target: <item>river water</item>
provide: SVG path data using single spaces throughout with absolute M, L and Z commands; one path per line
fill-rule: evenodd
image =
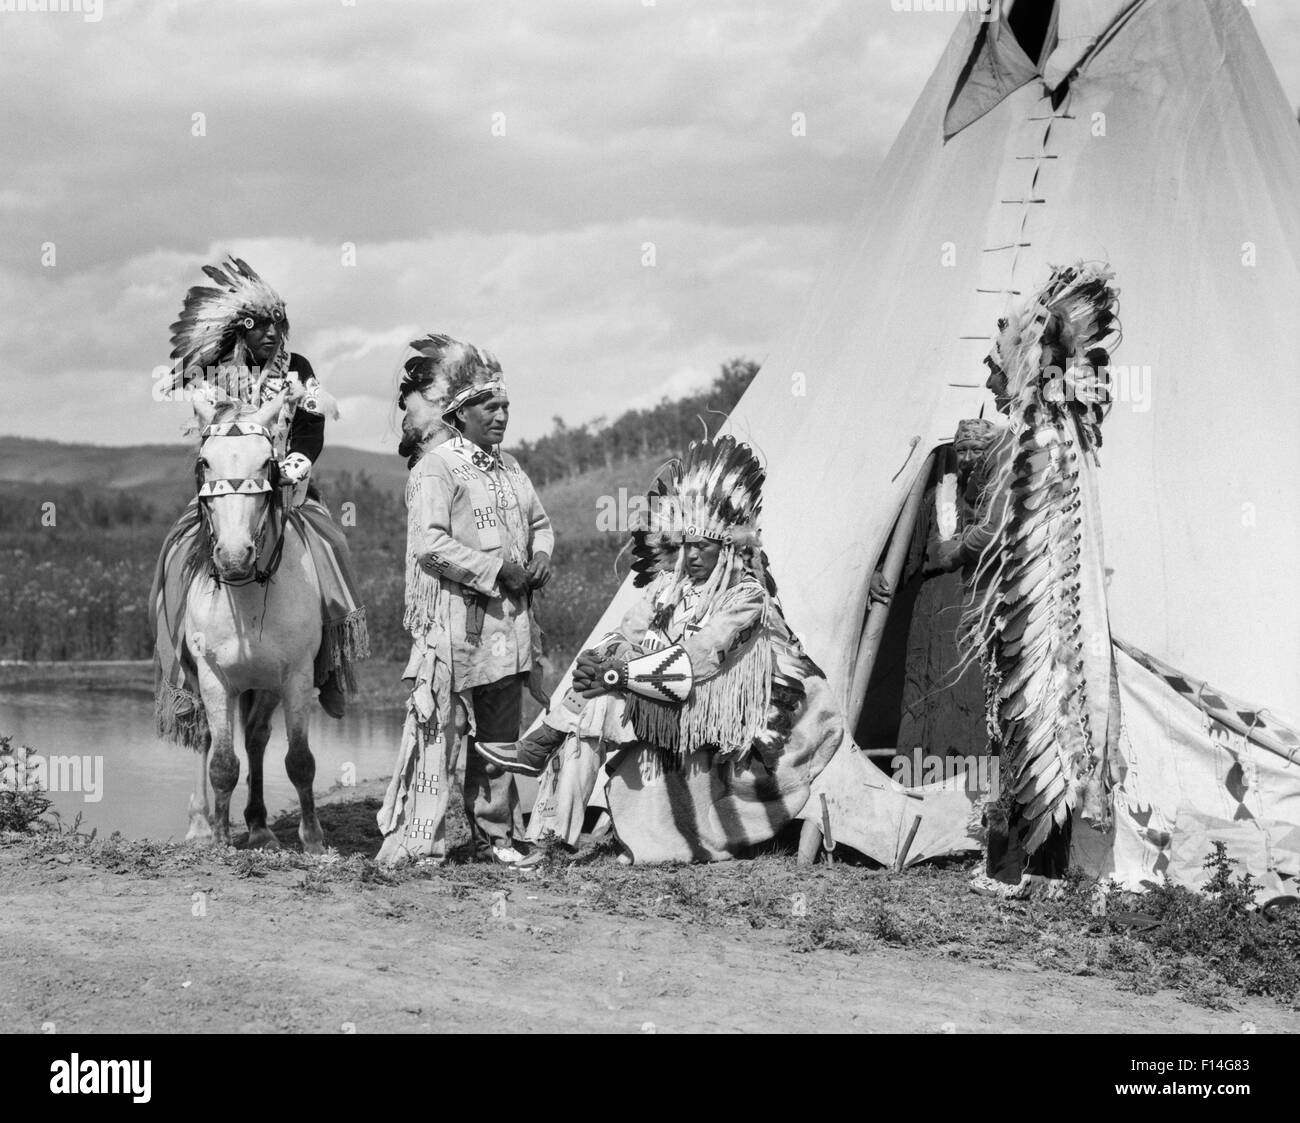
M 183 840 L 188 827 L 187 807 L 197 768 L 197 757 L 189 750 L 160 741 L 154 734 L 152 695 L 141 691 L 29 689 L 0 689 L 0 733 L 13 736 L 13 745 L 26 745 L 42 757 L 80 757 L 80 768 L 51 769 L 45 787 L 66 826 L 80 813 L 83 833 L 97 827 L 101 837 L 117 830 L 132 838 Z M 400 737 L 402 715 L 395 707 L 393 712 L 350 709 L 340 722 L 319 712 L 312 715 L 309 738 L 316 765 L 315 790 L 318 796 L 336 783 L 390 777 Z M 297 794 L 285 773 L 283 761 L 287 746 L 282 713 L 276 713 L 264 763 L 264 796 L 271 820 L 282 810 L 297 808 Z M 231 831 L 242 832 L 247 770 L 240 737 L 235 744 L 241 765 L 240 783 L 231 801 Z M 535 783 L 520 784 L 523 805 L 529 807 Z M 77 791 L 54 791 L 57 773 Z

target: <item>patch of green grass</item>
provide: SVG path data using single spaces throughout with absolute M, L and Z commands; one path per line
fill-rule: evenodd
M 332 891 L 330 879 L 327 875 L 328 866 L 318 866 L 309 868 L 304 871 L 302 882 L 296 887 L 300 892 L 307 895 L 318 894 L 327 894 Z

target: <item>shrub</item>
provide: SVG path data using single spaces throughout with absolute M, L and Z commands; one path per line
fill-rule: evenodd
M 1238 863 L 1229 856 L 1224 842 L 1216 841 L 1203 866 L 1212 873 L 1201 893 L 1180 886 L 1164 885 L 1151 891 L 1142 907 L 1161 922 L 1137 937 L 1162 953 L 1162 958 L 1181 962 L 1190 956 L 1202 961 L 1230 984 L 1251 995 L 1265 995 L 1289 1001 L 1300 999 L 1300 909 L 1282 910 L 1271 916 L 1254 906 L 1258 883 L 1249 872 L 1234 878 L 1233 869 Z
M 0 831 L 28 832 L 44 824 L 42 818 L 51 806 L 51 802 L 40 788 L 33 782 L 31 765 L 29 760 L 32 750 L 25 746 L 13 747 L 11 736 L 0 734 Z

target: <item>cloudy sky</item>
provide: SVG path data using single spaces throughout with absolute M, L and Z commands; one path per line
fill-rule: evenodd
M 558 414 L 572 425 L 704 385 L 727 357 L 762 358 L 796 319 L 819 268 L 864 200 L 866 186 L 960 17 L 949 13 L 895 12 L 888 0 L 191 0 L 104 0 L 98 21 L 74 12 L 6 11 L 24 0 L 0 0 L 0 297 L 1 433 L 109 444 L 176 441 L 185 407 L 152 402 L 152 373 L 168 358 L 168 328 L 202 265 L 230 251 L 247 259 L 287 299 L 295 349 L 306 354 L 344 407 L 332 443 L 391 449 L 391 389 L 405 340 L 440 330 L 495 350 L 504 362 L 515 408 L 510 439 L 538 437 Z M 1292 104 L 1300 103 L 1300 3 L 1260 0 L 1249 7 Z M 806 115 L 806 136 L 792 136 L 793 113 Z

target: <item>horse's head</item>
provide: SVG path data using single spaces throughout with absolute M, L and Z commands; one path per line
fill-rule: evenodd
M 278 398 L 256 411 L 241 415 L 230 407 L 216 407 L 196 398 L 195 410 L 201 429 L 201 440 L 196 467 L 196 480 L 199 502 L 211 545 L 211 559 L 216 576 L 223 581 L 243 581 L 253 576 L 268 519 L 278 500 L 278 471 L 270 429 L 281 405 Z

